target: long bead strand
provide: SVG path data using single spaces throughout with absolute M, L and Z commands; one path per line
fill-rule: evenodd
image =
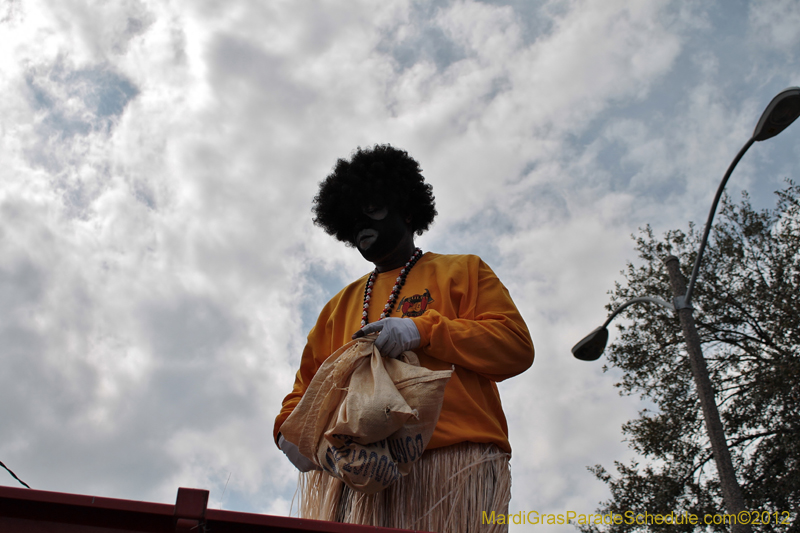
M 380 316 L 380 320 L 390 315 L 410 270 L 418 260 L 422 257 L 423 253 L 420 248 L 416 248 L 414 253 L 409 260 L 401 270 L 389 297 Z M 375 279 L 378 274 L 377 266 L 368 279 L 365 289 L 362 313 L 362 319 L 361 324 L 362 328 L 368 324 L 368 311 Z

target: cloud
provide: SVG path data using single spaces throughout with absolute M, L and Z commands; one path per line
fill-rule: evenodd
M 116 55 L 126 54 L 131 41 L 144 32 L 153 22 L 153 16 L 144 3 L 137 0 L 127 0 L 113 4 L 98 4 L 81 0 L 67 0 L 65 1 L 44 1 L 37 7 L 51 17 L 57 28 L 72 40 L 74 45 L 72 49 L 82 55 L 82 59 L 95 62 L 104 62 Z
M 0 458 L 35 488 L 172 502 L 177 485 L 210 488 L 213 506 L 286 513 L 294 490 L 296 474 L 271 441 L 272 421 L 292 382 L 308 330 L 327 299 L 371 265 L 311 225 L 310 206 L 319 181 L 355 147 L 386 141 L 410 151 L 434 187 L 440 217 L 419 243 L 428 251 L 481 254 L 506 284 L 533 332 L 538 357 L 531 371 L 501 385 L 512 433 L 515 507 L 590 512 L 606 490 L 584 467 L 628 457 L 618 427 L 635 413 L 636 399 L 618 398 L 611 375 L 572 359 L 568 349 L 603 319 L 607 294 L 633 250 L 628 235 L 649 221 L 660 231 L 703 218 L 718 181 L 774 92 L 798 81 L 785 73 L 786 53 L 779 47 L 796 42 L 791 3 L 723 10 L 694 3 L 624 0 L 604 2 L 357 2 L 309 3 L 187 2 L 59 3 L 4 3 L 0 47 L 0 156 L 0 357 L 8 371 L 0 377 L 0 403 L 8 430 L 0 444 Z M 788 134 L 754 149 L 738 167 L 734 186 L 766 190 L 797 170 L 797 145 Z M 751 40 L 735 39 L 743 27 Z
M 33 167 L 40 166 L 54 174 L 69 173 L 68 167 L 74 168 L 90 155 L 91 146 L 97 142 L 86 138 L 92 135 L 104 139 L 111 133 L 129 101 L 140 92 L 131 82 L 108 67 L 99 65 L 90 68 L 76 69 L 60 56 L 54 64 L 33 66 L 26 74 L 25 80 L 30 106 L 36 115 L 35 130 L 37 138 L 33 147 L 26 152 Z M 87 185 L 83 179 L 71 186 L 67 185 L 65 193 L 72 198 L 77 210 L 84 208 L 89 200 L 85 198 L 87 187 L 94 188 L 98 184 Z
M 758 0 L 749 4 L 750 37 L 763 45 L 769 46 L 792 56 L 797 44 L 800 40 L 800 32 L 797 28 L 800 24 L 800 6 L 789 0 L 770 2 Z

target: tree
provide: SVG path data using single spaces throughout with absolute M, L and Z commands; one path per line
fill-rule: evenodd
M 770 515 L 770 525 L 753 524 L 753 531 L 800 531 L 797 511 L 800 507 L 800 187 L 790 181 L 778 194 L 777 208 L 755 212 L 746 194 L 738 206 L 726 197 L 703 259 L 693 298 L 695 318 L 733 461 L 748 510 Z M 617 476 L 598 465 L 589 469 L 611 489 L 611 499 L 602 503 L 598 513 L 623 515 L 697 515 L 701 524 L 641 525 L 625 518 L 621 524 L 578 526 L 583 532 L 676 531 L 730 531 L 730 524 L 702 524 L 705 515 L 724 515 L 722 495 L 678 318 L 666 309 L 640 305 L 630 307 L 623 313 L 628 323 L 619 327 L 619 336 L 607 352 L 609 365 L 623 371 L 622 380 L 615 385 L 626 395 L 638 394 L 649 405 L 622 427 L 630 446 L 644 458 L 627 464 L 615 463 Z M 671 253 L 679 258 L 684 275 L 689 278 L 702 234 L 691 223 L 688 234 L 674 229 L 658 240 L 648 225 L 634 240 L 642 265 L 629 264 L 623 273 L 625 284 L 616 283 L 608 309 L 613 310 L 630 297 L 655 296 L 670 300 L 671 290 L 663 259 Z

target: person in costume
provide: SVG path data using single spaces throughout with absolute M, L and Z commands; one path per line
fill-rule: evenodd
M 431 186 L 426 183 L 418 163 L 405 152 L 386 144 L 364 149 L 358 148 L 349 160 L 339 159 L 314 199 L 314 223 L 345 244 L 355 248 L 376 268 L 340 291 L 324 307 L 308 337 L 292 391 L 285 397 L 274 427 L 275 442 L 304 476 L 301 496 L 301 517 L 432 531 L 485 531 L 493 528 L 481 524 L 481 511 L 507 513 L 510 489 L 508 428 L 496 383 L 519 374 L 531 366 L 535 354 L 530 334 L 507 290 L 487 264 L 475 255 L 443 255 L 419 250 L 413 240 L 429 228 L 437 213 Z M 319 469 L 279 432 L 282 424 L 289 417 L 324 360 L 352 339 L 378 332 L 375 344 L 383 356 L 396 357 L 407 349 L 417 353 L 421 366 L 434 370 L 455 369 L 445 389 L 440 417 L 422 458 L 410 474 L 380 493 L 368 496 L 358 493 Z

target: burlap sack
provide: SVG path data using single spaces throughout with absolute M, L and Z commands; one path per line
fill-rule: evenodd
M 299 403 L 280 430 L 286 439 L 298 445 L 300 452 L 331 475 L 340 479 L 353 489 L 369 494 L 378 492 L 409 472 L 413 464 L 420 458 L 432 435 L 440 413 L 445 386 L 453 370 L 433 371 L 420 367 L 417 356 L 412 352 L 404 352 L 401 360 L 382 357 L 374 345 L 375 334 L 347 343 L 322 364 Z

